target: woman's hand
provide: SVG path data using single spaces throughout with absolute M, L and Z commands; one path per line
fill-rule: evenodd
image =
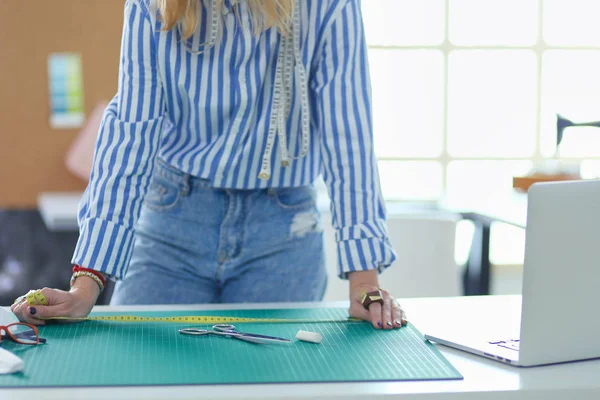
M 18 317 L 20 321 L 29 323 L 35 325 L 45 325 L 44 319 L 55 317 L 66 317 L 79 318 L 87 316 L 95 304 L 100 293 L 99 287 L 93 279 L 85 276 L 81 276 L 76 279 L 75 283 L 69 292 L 56 289 L 45 288 L 40 291 L 46 298 L 48 302 L 48 306 L 40 305 L 29 306 L 25 299 L 11 306 L 11 311 Z
M 378 285 L 378 272 L 374 270 L 372 271 L 365 271 L 353 272 L 349 274 L 350 292 L 350 308 L 349 312 L 351 317 L 357 318 L 371 322 L 374 328 L 379 329 L 390 329 L 399 328 L 407 324 L 405 313 L 392 295 L 385 290 L 381 290 L 383 297 L 383 306 L 378 303 L 372 303 L 367 311 L 361 303 L 363 293 L 379 290 Z

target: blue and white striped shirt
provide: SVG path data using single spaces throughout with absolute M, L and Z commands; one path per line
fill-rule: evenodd
M 239 2 L 239 17 L 232 10 L 231 0 L 226 0 L 219 41 L 199 54 L 187 49 L 200 49 L 210 38 L 210 6 L 202 8 L 200 27 L 192 38 L 184 42 L 176 28 L 166 33 L 159 31 L 160 23 L 146 0 L 126 0 L 118 92 L 106 109 L 99 132 L 90 182 L 82 200 L 79 213 L 80 236 L 72 262 L 120 278 L 125 276 L 133 248 L 134 229 L 149 182 L 156 156 L 188 174 L 210 180 L 215 188 L 247 189 L 309 185 L 322 174 L 332 201 L 331 209 L 338 248 L 339 273 L 342 278 L 350 271 L 387 268 L 396 258 L 387 238 L 385 207 L 381 194 L 373 145 L 370 83 L 367 52 L 359 0 L 298 0 L 300 67 L 306 72 L 306 88 L 294 67 L 290 80 L 289 112 L 284 129 L 290 156 L 302 154 L 302 93 L 308 93 L 309 139 L 306 155 L 290 160 L 290 167 L 281 167 L 282 152 L 266 153 L 272 111 L 279 49 L 286 40 L 275 27 L 255 36 L 251 29 L 245 0 Z M 271 171 L 269 179 L 259 179 L 265 153 L 269 158 Z M 278 136 L 274 148 L 282 142 Z

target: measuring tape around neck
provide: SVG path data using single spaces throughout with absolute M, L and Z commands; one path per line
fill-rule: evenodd
M 154 323 L 158 322 L 169 323 L 192 324 L 212 325 L 219 324 L 258 323 L 336 323 L 361 322 L 361 320 L 352 318 L 342 319 L 294 319 L 272 318 L 255 318 L 224 316 L 184 316 L 162 317 L 151 317 L 127 315 L 111 315 L 107 316 L 96 316 L 75 318 L 71 317 L 63 317 L 41 318 L 47 320 L 93 321 L 125 322 L 134 323 Z M 48 302 L 45 296 L 38 290 L 32 290 L 24 296 L 29 306 L 40 305 L 48 306 Z

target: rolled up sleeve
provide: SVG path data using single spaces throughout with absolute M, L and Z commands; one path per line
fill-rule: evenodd
M 127 0 L 125 6 L 119 75 L 119 90 L 104 113 L 97 139 L 90 182 L 81 201 L 78 216 L 80 234 L 72 263 L 96 270 L 118 278 L 124 277 L 132 254 L 134 239 L 134 227 L 140 214 L 142 201 L 147 191 L 165 119 L 165 101 L 158 71 L 154 38 L 155 30 L 146 3 L 142 0 Z
M 374 153 L 371 102 L 371 91 L 367 49 L 362 18 L 360 0 L 348 0 L 340 9 L 323 35 L 323 49 L 314 66 L 311 81 L 312 100 L 321 137 L 322 171 L 331 201 L 332 220 L 337 242 L 339 276 L 344 279 L 351 271 L 383 270 L 392 264 L 396 256 L 389 242 L 386 225 L 386 209 L 381 193 L 376 157 Z

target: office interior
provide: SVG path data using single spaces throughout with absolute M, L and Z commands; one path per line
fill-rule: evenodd
M 430 297 L 521 293 L 528 185 L 538 181 L 600 178 L 600 74 L 600 29 L 593 16 L 600 10 L 594 1 L 521 1 L 432 0 L 416 2 L 389 0 L 363 0 L 362 6 L 368 44 L 373 94 L 374 135 L 383 193 L 387 202 L 389 235 L 398 254 L 396 264 L 382 275 L 382 282 L 400 297 Z M 56 0 L 41 2 L 25 1 L 0 1 L 0 50 L 0 263 L 0 304 L 6 305 L 33 287 L 53 287 L 68 289 L 73 249 L 78 237 L 76 215 L 78 200 L 87 183 L 96 132 L 104 109 L 116 91 L 123 10 L 123 0 Z M 346 283 L 336 278 L 335 249 L 327 192 L 322 182 L 318 182 L 330 277 L 325 300 L 344 300 L 347 295 Z M 62 110 L 56 93 L 62 83 L 74 85 L 69 110 Z M 99 304 L 108 304 L 110 291 L 104 292 Z M 59 81 L 62 67 L 70 83 Z
M 538 303 L 529 319 L 521 318 L 528 202 L 531 185 L 561 181 L 598 181 L 600 172 L 600 1 L 584 0 L 361 0 L 372 84 L 374 144 L 387 214 L 387 230 L 398 259 L 380 277 L 381 286 L 395 295 L 408 314 L 408 327 L 379 331 L 366 322 L 347 321 L 348 282 L 338 278 L 336 246 L 327 189 L 322 180 L 316 181 L 328 270 L 328 284 L 323 302 L 304 304 L 237 304 L 129 307 L 109 307 L 114 283 L 109 279 L 91 318 L 106 313 L 112 320 L 65 324 L 53 321 L 38 331 L 49 342 L 30 347 L 9 340 L 0 325 L 0 398 L 9 400 L 27 397 L 73 399 L 162 398 L 301 399 L 324 398 L 449 399 L 584 400 L 600 398 L 600 362 L 595 341 L 600 324 L 576 307 L 539 324 L 535 318 L 549 310 Z M 0 0 L 0 313 L 31 289 L 54 288 L 69 290 L 72 267 L 71 260 L 78 237 L 77 208 L 89 178 L 95 142 L 105 108 L 117 91 L 124 2 L 139 0 Z M 161 316 L 289 316 L 287 307 L 302 307 L 300 316 L 342 315 L 334 324 L 300 326 L 322 334 L 322 343 L 302 343 L 295 337 L 297 324 L 235 324 L 249 332 L 288 338 L 292 344 L 263 346 L 222 337 L 182 336 L 178 326 L 156 322 Z M 553 340 L 549 351 L 535 347 L 539 360 L 529 369 L 491 353 L 469 352 L 425 336 L 440 333 L 454 339 L 453 334 L 516 332 L 524 320 L 540 342 Z M 569 305 L 597 295 L 594 289 L 580 295 L 572 288 L 543 298 L 553 306 L 567 296 Z M 22 372 L 5 373 L 2 352 L 12 352 L 25 361 Z M 149 324 L 126 321 L 124 315 L 139 313 L 156 319 Z M 516 346 L 507 335 L 485 337 L 508 341 L 494 344 Z M 547 363 L 545 357 L 558 349 L 567 350 Z M 530 308 L 541 289 L 529 289 Z M 594 262 L 583 265 L 589 275 Z M 582 306 L 592 309 L 594 300 Z

